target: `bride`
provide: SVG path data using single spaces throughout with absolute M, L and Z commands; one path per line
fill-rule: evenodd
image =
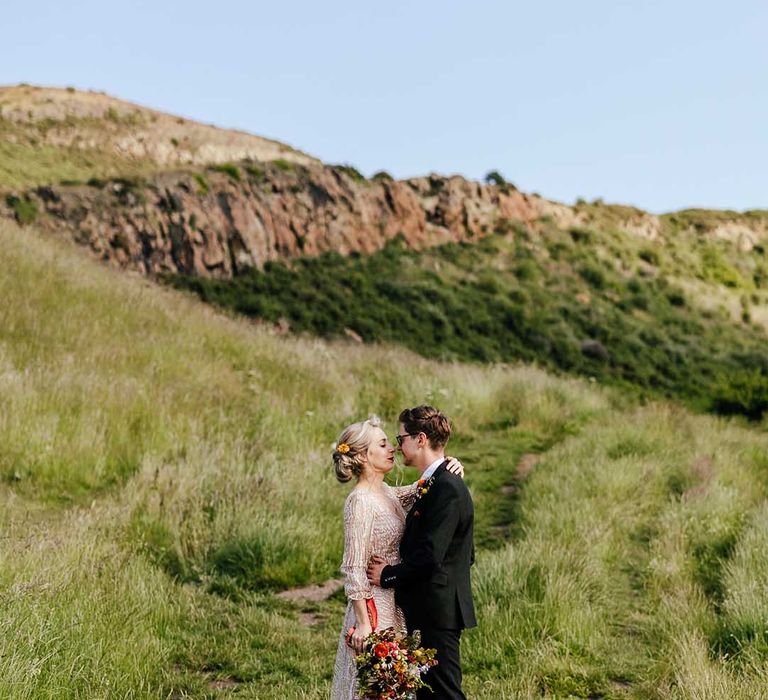
M 400 563 L 399 546 L 407 512 L 415 499 L 417 484 L 393 488 L 384 482 L 384 476 L 393 469 L 396 450 L 383 431 L 378 417 L 372 415 L 368 420 L 352 424 L 342 431 L 334 448 L 333 459 L 336 477 L 341 483 L 356 479 L 356 485 L 346 499 L 344 509 L 344 552 L 341 570 L 345 578 L 345 592 L 348 602 L 337 650 L 331 694 L 331 700 L 355 700 L 357 691 L 355 655 L 362 651 L 365 638 L 374 631 L 369 613 L 370 601 L 374 602 L 377 615 L 375 631 L 391 627 L 404 634 L 406 627 L 402 612 L 395 604 L 394 589 L 384 589 L 370 584 L 366 574 L 367 565 L 372 556 L 378 556 L 388 564 Z M 449 470 L 463 476 L 463 467 L 459 461 L 450 458 Z M 354 627 L 354 631 L 348 638 L 348 631 Z

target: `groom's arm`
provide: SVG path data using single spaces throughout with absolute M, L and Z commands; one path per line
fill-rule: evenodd
M 437 566 L 444 560 L 446 553 L 460 520 L 461 501 L 455 485 L 449 480 L 443 480 L 433 486 L 433 502 L 420 514 L 419 535 L 414 544 L 404 555 L 400 564 L 384 566 L 380 576 L 380 585 L 384 588 L 393 588 L 405 585 L 417 580 L 427 580 Z

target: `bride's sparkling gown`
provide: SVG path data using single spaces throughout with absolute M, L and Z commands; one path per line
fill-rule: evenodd
M 378 614 L 377 630 L 392 627 L 405 633 L 405 624 L 402 612 L 394 603 L 394 589 L 383 589 L 368 582 L 366 570 L 369 559 L 376 554 L 390 564 L 400 563 L 399 544 L 404 528 L 406 513 L 413 503 L 416 493 L 416 484 L 408 486 L 398 487 L 384 486 L 384 496 L 374 494 L 360 487 L 353 489 L 346 500 L 344 510 L 344 552 L 341 570 L 345 577 L 345 591 L 348 601 L 337 650 L 331 696 L 331 700 L 353 700 L 356 696 L 357 689 L 354 653 L 346 644 L 346 633 L 356 620 L 351 600 L 374 598 Z

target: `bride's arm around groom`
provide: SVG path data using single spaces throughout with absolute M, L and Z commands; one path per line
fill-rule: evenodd
M 406 464 L 414 467 L 422 473 L 415 502 L 408 513 L 400 546 L 401 563 L 385 566 L 381 560 L 374 559 L 368 569 L 369 578 L 374 585 L 395 589 L 396 602 L 402 608 L 409 631 L 420 630 L 424 647 L 437 648 L 438 666 L 431 669 L 426 678 L 435 694 L 420 691 L 419 697 L 462 698 L 459 647 L 461 631 L 476 624 L 470 581 L 470 567 L 474 560 L 473 529 L 474 510 L 470 494 L 462 479 L 446 470 L 444 449 L 451 431 L 449 420 L 440 412 L 431 406 L 420 406 L 401 412 L 398 441 Z

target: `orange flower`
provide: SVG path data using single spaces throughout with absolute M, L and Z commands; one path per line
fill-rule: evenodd
M 384 643 L 379 643 L 374 647 L 373 651 L 378 657 L 382 658 L 387 656 L 389 651 L 388 645 Z

